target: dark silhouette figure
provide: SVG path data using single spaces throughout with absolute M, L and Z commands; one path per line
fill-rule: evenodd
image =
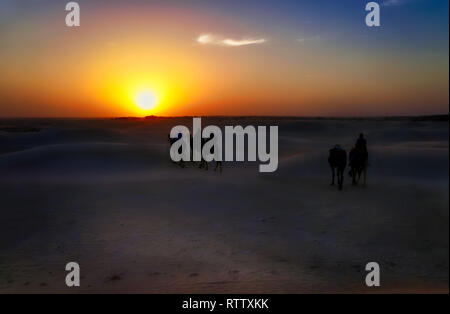
M 203 154 L 201 154 L 201 159 L 200 163 L 199 168 L 205 168 L 205 170 L 208 170 L 208 162 L 203 158 Z M 209 140 L 202 137 L 201 140 L 201 153 L 205 144 L 205 143 Z M 213 147 L 212 150 L 214 149 Z
M 203 155 L 202 154 L 201 161 L 199 167 L 200 168 L 205 168 L 205 170 L 208 170 L 209 168 L 208 163 L 203 157 Z M 215 171 L 219 170 L 220 174 L 222 171 L 222 161 L 216 161 L 216 165 L 214 171 Z M 201 139 L 201 143 L 202 151 L 205 144 L 206 143 L 212 139 L 211 137 L 209 138 L 203 138 Z M 210 152 L 210 153 L 214 155 L 215 154 L 215 150 L 214 146 L 212 146 Z
M 190 137 L 190 149 L 191 147 L 190 154 L 190 159 L 194 166 L 197 163 L 195 162 L 193 156 L 194 158 L 194 142 L 193 138 L 194 138 L 191 134 Z
M 222 161 L 216 161 L 216 166 L 214 170 L 214 171 L 218 171 L 216 170 L 219 169 L 219 172 L 222 173 Z
M 179 133 L 177 138 L 171 138 L 170 133 L 168 136 L 168 140 L 171 147 L 175 142 L 177 142 L 178 140 L 182 140 L 182 135 L 183 134 Z M 178 164 L 180 167 L 184 168 L 185 166 L 185 164 L 183 160 L 178 161 L 180 162 L 173 162 Z M 178 151 L 181 155 L 182 151 L 182 147 L 181 146 L 178 150 Z
M 361 176 L 363 176 L 364 184 L 366 186 L 367 170 L 369 164 L 368 161 L 368 157 L 367 142 L 362 133 L 361 133 L 354 147 L 351 151 L 349 157 L 349 166 L 351 169 L 349 173 L 350 177 L 352 177 L 352 185 L 358 185 Z
M 358 151 L 365 152 L 367 152 L 367 141 L 364 137 L 364 135 L 365 134 L 361 133 L 358 138 L 355 145 L 355 149 Z
M 343 187 L 344 177 L 344 171 L 347 164 L 347 154 L 345 150 L 339 145 L 336 145 L 334 148 L 329 150 L 329 156 L 328 160 L 330 167 L 332 171 L 332 180 L 331 185 L 333 186 L 335 183 L 335 177 L 337 173 L 337 175 L 339 188 L 341 191 Z
M 204 145 L 212 138 L 201 138 L 201 146 L 200 150 L 201 160 L 199 164 L 199 168 L 205 168 L 205 170 L 208 170 L 209 168 L 208 162 L 203 158 L 202 152 Z M 199 135 L 195 133 L 194 137 L 191 135 L 189 140 L 191 149 L 190 152 L 190 158 L 194 166 L 197 162 L 193 161 L 194 145 L 194 138 Z M 177 142 L 178 140 L 182 140 L 182 135 L 180 132 L 177 137 L 178 138 L 171 138 L 170 133 L 168 136 L 168 141 L 171 147 L 175 142 Z M 222 172 L 222 161 L 216 161 L 216 166 L 214 170 L 215 171 L 220 170 L 218 171 Z M 186 166 L 185 162 L 182 160 L 178 162 L 173 163 L 177 163 L 180 167 L 185 168 Z M 181 146 L 178 150 L 179 154 L 182 154 L 182 148 Z M 214 154 L 214 146 L 212 146 L 211 151 L 212 154 Z
M 216 165 L 214 171 L 217 171 L 219 168 L 219 172 L 222 173 L 222 161 L 216 161 Z M 212 155 L 216 154 L 215 153 L 215 148 L 213 145 L 210 151 Z M 212 140 L 215 142 L 218 140 L 215 138 Z M 219 151 L 216 153 L 220 154 L 221 152 Z M 208 140 L 209 140 L 212 138 L 210 137 Z

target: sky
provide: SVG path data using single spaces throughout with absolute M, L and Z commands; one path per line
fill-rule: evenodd
M 381 26 L 368 28 L 365 23 L 367 1 L 361 0 L 160 0 L 79 0 L 81 23 L 79 27 L 66 27 L 66 0 L 0 0 L 0 117 L 79 117 L 213 115 L 340 116 L 365 116 L 449 114 L 449 0 L 391 0 L 377 1 L 381 8 Z

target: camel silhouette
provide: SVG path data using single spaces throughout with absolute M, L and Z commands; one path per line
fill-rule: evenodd
M 333 186 L 335 183 L 335 177 L 337 174 L 339 190 L 343 190 L 344 175 L 344 171 L 346 167 L 347 161 L 347 155 L 346 150 L 342 149 L 340 145 L 336 145 L 335 147 L 329 150 L 329 155 L 328 160 L 330 167 L 332 171 L 332 180 L 331 185 Z

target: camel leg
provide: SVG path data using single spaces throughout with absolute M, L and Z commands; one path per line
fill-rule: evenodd
M 338 171 L 338 177 L 337 175 L 339 188 L 340 190 L 342 186 L 342 180 L 340 171 Z
M 222 172 L 222 162 L 220 161 L 216 161 L 216 168 L 213 170 L 216 171 L 218 167 L 219 170 L 221 174 Z
M 333 186 L 334 186 L 335 182 L 335 171 L 334 167 L 331 167 L 332 173 L 332 181 L 330 185 Z
M 357 173 L 356 169 L 352 169 L 352 185 L 356 186 L 357 184 L 356 178 L 357 174 Z
M 338 172 L 338 177 L 339 189 L 341 190 L 343 189 L 344 173 L 344 169 L 339 169 Z
M 356 176 L 355 174 L 356 181 L 356 185 L 360 184 L 359 183 L 359 179 L 360 181 L 361 173 L 359 169 L 357 172 L 356 170 Z
M 363 174 L 364 186 L 366 186 L 366 181 L 367 173 L 367 169 L 366 167 L 363 171 Z

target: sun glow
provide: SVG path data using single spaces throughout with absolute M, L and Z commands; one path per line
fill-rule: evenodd
M 136 98 L 136 103 L 142 110 L 149 111 L 155 108 L 158 104 L 158 99 L 157 95 L 153 92 L 148 90 L 144 90 L 137 93 Z

